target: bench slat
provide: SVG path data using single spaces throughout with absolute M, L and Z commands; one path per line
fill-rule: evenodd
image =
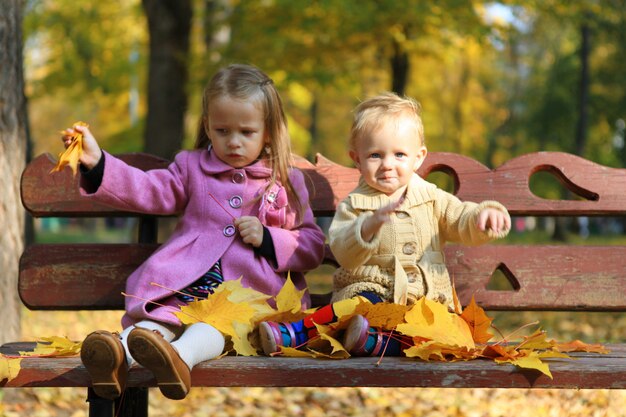
M 626 248 L 617 246 L 595 247 L 503 245 L 472 247 L 450 245 L 445 249 L 448 266 L 463 305 L 467 305 L 473 293 L 481 307 L 492 310 L 570 310 L 593 311 L 626 311 Z M 122 309 L 124 301 L 120 293 L 124 288 L 125 279 L 159 246 L 152 244 L 47 244 L 30 246 L 25 250 L 20 263 L 19 293 L 25 305 L 32 309 Z M 492 274 L 501 264 L 519 289 L 514 291 L 502 291 L 486 290 Z
M 524 155 L 513 159 L 493 170 L 471 158 L 451 153 L 435 152 L 429 154 L 418 172 L 424 177 L 433 172 L 445 172 L 452 176 L 457 186 L 457 196 L 463 200 L 476 201 L 495 199 L 504 204 L 513 215 L 626 215 L 626 169 L 609 168 L 570 154 L 555 152 L 541 152 Z M 78 177 L 73 177 L 69 169 L 53 174 L 48 173 L 54 165 L 54 159 L 48 154 L 37 157 L 28 165 L 22 176 L 21 194 L 24 206 L 35 217 L 56 216 L 98 216 L 129 215 L 81 198 L 78 192 Z M 338 165 L 318 154 L 315 166 L 304 158 L 296 157 L 296 165 L 308 176 L 312 207 L 316 216 L 332 216 L 336 206 L 355 186 L 359 178 L 356 169 Z M 569 189 L 584 200 L 549 200 L 538 197 L 531 192 L 529 186 L 530 177 L 539 170 L 551 173 Z M 119 157 L 144 170 L 167 167 L 168 161 L 145 154 L 126 154 Z
M 215 387 L 254 386 L 277 387 L 293 386 L 304 387 L 326 386 L 331 387 L 357 386 L 390 387 L 508 388 L 565 388 L 590 389 L 599 388 L 626 389 L 626 345 L 606 345 L 612 351 L 608 355 L 572 353 L 579 360 L 548 360 L 554 380 L 533 370 L 522 370 L 511 365 L 500 365 L 488 360 L 478 360 L 445 363 L 419 361 L 412 359 L 387 357 L 377 366 L 378 358 L 352 358 L 348 360 L 329 360 L 301 358 L 235 357 L 231 356 L 198 364 L 192 372 L 192 386 Z M 20 374 L 9 382 L 0 382 L 0 387 L 82 387 L 89 386 L 90 380 L 78 357 L 65 358 L 27 358 L 22 360 Z M 131 369 L 128 386 L 156 386 L 151 374 L 143 368 L 136 366 Z M 32 350 L 35 344 L 13 343 L 2 346 L 1 352 L 5 354 L 14 353 L 18 350 Z
M 124 309 L 124 301 L 121 291 L 125 290 L 125 279 L 149 256 L 156 250 L 158 244 L 38 244 L 27 247 L 20 260 L 20 271 L 18 291 L 23 302 L 29 309 L 85 310 Z
M 100 217 L 116 215 L 121 216 L 137 216 L 137 213 L 128 213 L 113 209 L 105 205 L 99 204 L 81 197 L 79 191 L 79 175 L 73 176 L 71 169 L 67 168 L 60 172 L 50 173 L 51 169 L 56 165 L 56 160 L 49 154 L 42 154 L 30 162 L 22 174 L 21 183 L 21 196 L 24 207 L 35 217 Z M 169 161 L 152 155 L 140 153 L 117 155 L 131 165 L 144 170 L 163 168 L 169 166 Z
M 474 159 L 453 153 L 441 152 L 430 153 L 418 171 L 423 178 L 432 172 L 445 172 L 453 178 L 456 185 L 455 193 L 461 200 L 470 201 L 497 200 L 506 206 L 512 215 L 550 215 L 554 216 L 575 215 L 626 215 L 626 169 L 609 168 L 574 155 L 560 152 L 540 152 L 523 155 L 512 159 L 498 168 L 492 170 Z M 303 158 L 298 159 L 298 167 L 307 173 L 312 180 L 317 197 L 311 202 L 315 210 L 332 214 L 336 204 L 344 198 L 354 187 L 358 180 L 357 171 L 334 163 L 318 154 L 315 166 Z M 534 195 L 530 189 L 529 182 L 532 175 L 541 171 L 550 173 L 568 189 L 584 200 L 547 200 Z M 327 198 L 328 195 L 334 195 L 333 199 Z M 335 205 L 327 206 L 332 200 Z

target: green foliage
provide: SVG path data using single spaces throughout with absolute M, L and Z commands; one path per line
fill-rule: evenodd
M 407 0 L 403 2 L 358 0 L 305 2 L 289 0 L 195 0 L 192 32 L 186 146 L 193 143 L 202 87 L 217 68 L 235 61 L 258 65 L 273 77 L 284 99 L 296 151 L 311 158 L 319 152 L 340 163 L 350 164 L 346 147 L 352 108 L 363 98 L 389 89 L 396 74 L 390 66 L 391 58 L 405 55 L 407 75 L 406 93 L 422 103 L 428 150 L 462 152 L 494 167 L 520 153 L 542 150 L 573 151 L 579 111 L 581 25 L 591 28 L 590 77 L 586 158 L 611 166 L 625 166 L 626 146 L 616 150 L 613 143 L 620 119 L 626 119 L 626 83 L 622 82 L 626 67 L 626 12 L 621 1 L 575 2 L 560 0 L 532 1 L 503 1 L 505 14 L 493 16 L 489 3 L 473 0 L 430 2 Z M 26 3 L 25 24 L 25 54 L 33 136 L 38 141 L 35 150 L 57 152 L 56 131 L 80 119 L 90 122 L 103 146 L 118 151 L 139 151 L 145 114 L 148 37 L 145 19 L 139 1 L 87 2 L 78 6 L 68 0 L 33 0 Z M 129 114 L 131 93 L 139 95 L 132 118 Z
M 56 154 L 59 150 L 58 131 L 81 119 L 89 123 L 103 146 L 108 147 L 108 137 L 121 130 L 132 129 L 134 121 L 129 116 L 130 97 L 136 90 L 143 89 L 145 75 L 147 34 L 143 15 L 138 1 L 83 2 L 79 4 L 68 0 L 33 0 L 28 2 L 24 20 L 25 46 L 25 64 L 32 129 L 36 153 L 49 152 Z M 142 102 L 137 102 L 136 117 L 140 119 L 143 106 Z M 131 140 L 141 144 L 141 135 Z

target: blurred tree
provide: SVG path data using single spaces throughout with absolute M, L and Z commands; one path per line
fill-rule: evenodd
M 20 303 L 17 292 L 18 263 L 24 244 L 24 214 L 19 195 L 19 181 L 26 162 L 27 127 L 26 106 L 22 66 L 22 2 L 18 0 L 2 0 L 0 3 L 3 11 L 0 15 L 0 57 L 0 88 L 0 158 L 0 227 L 3 232 L 0 236 L 0 268 L 3 272 L 0 282 L 0 316 L 2 320 L 0 326 L 0 344 L 12 340 L 18 340 L 20 331 Z
M 170 159 L 181 149 L 184 136 L 184 118 L 187 107 L 187 96 L 188 62 L 192 9 L 190 0 L 141 0 L 147 17 L 150 36 L 150 50 L 148 86 L 148 104 L 144 140 L 144 150 L 149 153 Z
M 390 89 L 400 94 L 406 93 L 414 75 L 420 75 L 422 60 L 429 55 L 439 54 L 430 46 L 434 44 L 450 48 L 459 35 L 480 38 L 488 33 L 478 12 L 479 1 L 460 1 L 452 0 L 434 3 L 414 0 L 399 2 L 357 1 L 325 2 L 261 1 L 231 2 L 216 0 L 210 2 L 213 8 L 220 10 L 221 22 L 212 21 L 210 26 L 214 33 L 225 34 L 229 41 L 221 43 L 220 60 L 252 62 L 270 72 L 284 73 L 283 84 L 298 83 L 310 91 L 311 99 L 306 107 L 294 113 L 295 120 L 307 129 L 311 138 L 311 150 L 328 153 L 337 139 L 338 129 L 329 119 L 337 119 L 337 106 L 328 98 L 343 95 L 346 106 L 342 116 L 349 127 L 349 110 L 363 97 Z M 334 90 L 334 94 L 328 95 L 328 90 Z M 339 130 L 347 131 L 342 125 Z
M 145 111 L 145 94 L 137 93 L 144 90 L 147 47 L 147 25 L 139 1 L 83 2 L 78 8 L 72 0 L 27 0 L 24 20 L 25 50 L 25 71 L 35 153 L 48 152 L 55 154 L 59 151 L 58 131 L 78 120 L 88 121 L 102 146 L 113 152 L 139 151 L 142 147 L 141 133 Z

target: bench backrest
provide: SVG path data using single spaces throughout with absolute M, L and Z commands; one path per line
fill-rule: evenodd
M 78 191 L 78 179 L 67 169 L 60 173 L 48 174 L 54 163 L 50 155 L 40 155 L 28 165 L 22 176 L 21 193 L 23 204 L 34 217 L 140 217 L 138 243 L 122 244 L 36 244 L 26 248 L 20 262 L 19 293 L 25 305 L 32 309 L 122 309 L 124 284 L 127 276 L 158 247 L 156 240 L 158 223 L 155 217 L 118 211 L 81 198 Z M 493 310 L 553 310 L 626 311 L 626 246 L 518 245 L 494 244 L 475 247 L 448 245 L 445 250 L 446 261 L 461 301 L 465 306 L 473 295 L 482 307 Z M 626 169 L 609 168 L 569 154 L 553 152 L 540 152 L 517 157 L 495 169 L 491 169 L 470 158 L 450 153 L 430 153 L 418 173 L 424 177 L 435 171 L 447 173 L 453 180 L 456 195 L 462 200 L 475 201 L 494 199 L 504 204 L 513 216 L 626 216 Z M 318 155 L 316 165 L 297 156 L 297 165 L 309 179 L 311 205 L 316 216 L 333 216 L 336 205 L 356 186 L 358 174 L 355 169 L 338 165 Z M 529 186 L 530 176 L 543 170 L 554 175 L 578 199 L 550 200 L 541 198 L 532 193 Z M 145 154 L 130 154 L 120 156 L 130 164 L 145 170 L 166 167 L 170 162 Z M 512 290 L 502 291 L 486 289 L 494 271 L 500 271 L 511 284 Z M 332 256 L 329 251 L 327 261 L 333 263 Z

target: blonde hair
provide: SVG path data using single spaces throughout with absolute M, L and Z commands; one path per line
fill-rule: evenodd
M 208 118 L 210 105 L 216 98 L 227 97 L 240 100 L 248 100 L 260 104 L 264 115 L 265 127 L 265 133 L 269 140 L 269 154 L 262 153 L 261 157 L 266 158 L 272 171 L 271 180 L 266 189 L 271 188 L 276 182 L 280 182 L 286 189 L 289 201 L 295 204 L 298 219 L 301 219 L 301 212 L 303 205 L 296 193 L 288 175 L 292 162 L 290 138 L 287 127 L 287 120 L 284 113 L 282 101 L 271 78 L 258 68 L 250 65 L 233 64 L 219 70 L 209 82 L 204 91 L 202 105 L 202 114 L 198 126 L 195 149 L 204 149 L 212 142 L 208 134 Z
M 354 118 L 350 133 L 349 144 L 350 150 L 355 150 L 357 140 L 368 132 L 371 132 L 379 128 L 385 123 L 391 121 L 397 121 L 404 117 L 414 122 L 419 138 L 420 146 L 425 145 L 424 129 L 421 117 L 421 105 L 415 100 L 409 97 L 401 97 L 394 93 L 390 92 L 386 92 L 368 99 L 360 103 L 354 110 Z

